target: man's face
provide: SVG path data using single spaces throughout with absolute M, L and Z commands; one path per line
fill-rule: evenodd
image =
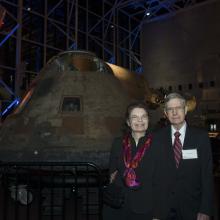
M 131 128 L 132 132 L 141 133 L 147 132 L 146 131 L 148 127 L 148 115 L 144 108 L 139 108 L 137 107 L 132 110 L 127 121 L 128 126 Z
M 167 103 L 165 110 L 165 114 L 170 122 L 175 128 L 179 130 L 182 126 L 184 124 L 185 118 L 187 111 L 187 107 L 183 105 L 183 104 L 182 100 L 178 98 L 173 98 L 175 99 L 172 99 L 168 102 Z

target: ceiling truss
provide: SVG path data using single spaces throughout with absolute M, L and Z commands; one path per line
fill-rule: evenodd
M 58 0 L 54 1 L 48 0 L 0 0 L 0 7 L 0 83 L 0 112 L 4 112 L 5 108 L 9 106 L 11 101 L 18 100 L 34 78 L 51 57 L 62 51 L 69 50 L 88 50 L 94 52 L 103 60 L 123 66 L 133 71 L 142 72 L 142 64 L 140 58 L 140 34 L 143 24 L 163 20 L 184 11 L 190 10 L 196 7 L 216 1 L 214 0 L 128 0 Z M 9 95 L 5 99 L 3 90 L 10 90 Z

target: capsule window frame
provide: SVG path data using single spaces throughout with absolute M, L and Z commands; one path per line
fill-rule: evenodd
M 82 97 L 80 96 L 65 96 L 67 95 L 63 96 L 60 104 L 59 112 L 63 114 L 78 114 L 83 112 L 83 104 Z

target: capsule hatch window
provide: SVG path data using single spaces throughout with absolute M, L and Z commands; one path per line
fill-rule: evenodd
M 81 112 L 82 111 L 81 102 L 81 98 L 79 97 L 71 97 L 67 96 L 69 97 L 63 97 L 62 103 L 61 106 L 61 111 L 62 113 L 66 113 Z

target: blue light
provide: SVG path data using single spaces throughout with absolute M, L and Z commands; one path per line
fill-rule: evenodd
M 11 35 L 18 29 L 19 25 L 18 23 L 11 31 L 0 43 L 0 47 L 4 44 Z
M 72 49 L 76 50 L 77 49 L 77 45 L 75 41 L 72 45 L 71 44 L 69 48 Z
M 143 73 L 143 67 L 141 66 L 139 67 L 135 70 L 135 72 L 141 74 L 139 73 Z
M 108 62 L 112 64 L 115 64 L 115 57 L 111 57 Z
M 7 107 L 0 115 L 3 116 L 13 107 L 15 107 L 20 103 L 20 99 L 18 98 L 17 98 L 11 102 Z

